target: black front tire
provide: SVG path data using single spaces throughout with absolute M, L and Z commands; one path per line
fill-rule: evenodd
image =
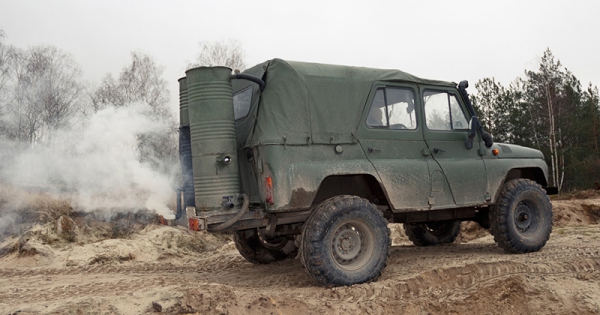
M 387 226 L 387 222 L 377 208 L 367 200 L 354 196 L 336 196 L 322 202 L 314 211 L 305 224 L 301 244 L 301 260 L 307 272 L 317 284 L 324 286 L 336 286 L 357 284 L 377 280 L 387 263 L 390 244 L 390 231 Z
M 461 221 L 451 220 L 453 221 L 445 221 L 422 223 L 404 223 L 404 227 L 405 233 L 413 244 L 417 246 L 427 246 L 452 243 L 457 237 L 460 232 Z
M 298 251 L 298 249 L 294 243 L 294 238 L 291 239 L 284 236 L 271 239 L 267 239 L 259 233 L 259 231 L 255 229 L 245 230 L 235 231 L 233 239 L 234 239 L 235 245 L 241 255 L 250 262 L 256 264 L 266 264 L 287 259 L 296 258 Z
M 549 198 L 540 185 L 528 179 L 517 179 L 508 182 L 503 186 L 498 203 L 490 210 L 490 214 L 491 232 L 498 246 L 511 253 L 525 253 L 538 251 L 545 245 L 549 238 L 552 228 L 552 205 Z

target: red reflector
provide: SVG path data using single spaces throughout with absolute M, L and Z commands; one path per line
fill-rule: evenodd
M 265 200 L 267 204 L 274 204 L 273 195 L 273 182 L 271 177 L 267 177 L 266 180 L 265 187 L 266 193 Z
M 189 218 L 189 227 L 191 230 L 198 231 L 199 229 L 199 223 L 198 219 L 193 218 Z

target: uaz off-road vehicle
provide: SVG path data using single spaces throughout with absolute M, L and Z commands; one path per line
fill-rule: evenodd
M 201 67 L 188 70 L 180 81 L 180 154 L 184 179 L 178 207 L 178 219 L 185 213 L 190 229 L 217 232 L 233 231 L 237 249 L 244 258 L 253 263 L 264 264 L 299 256 L 310 276 L 320 285 L 330 286 L 355 284 L 375 280 L 386 265 L 390 243 L 388 222 L 402 223 L 410 240 L 418 247 L 453 242 L 458 235 L 461 221 L 473 220 L 490 230 L 499 246 L 512 253 L 525 253 L 540 250 L 547 242 L 552 226 L 552 208 L 547 194 L 555 193 L 555 189 L 547 186 L 547 166 L 540 151 L 510 144 L 495 144 L 479 123 L 466 91 L 468 82 L 454 83 L 422 79 L 398 70 L 386 70 L 286 61 L 275 58 L 236 75 L 226 67 Z

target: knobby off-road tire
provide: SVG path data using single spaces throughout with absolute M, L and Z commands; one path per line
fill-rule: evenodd
M 417 246 L 428 246 L 440 244 L 451 243 L 454 241 L 460 232 L 461 221 L 452 220 L 454 221 L 446 221 L 423 223 L 404 223 L 404 227 L 405 233 L 413 244 Z
M 260 235 L 256 229 L 250 230 L 234 231 L 234 240 L 236 247 L 241 255 L 247 260 L 255 264 L 266 264 L 296 257 L 299 249 L 294 244 L 294 240 L 286 237 L 279 237 L 272 239 L 266 239 Z
M 508 182 L 503 186 L 500 197 L 496 205 L 490 211 L 491 232 L 498 246 L 511 253 L 525 253 L 538 251 L 546 244 L 552 230 L 552 206 L 549 198 L 541 186 L 533 181 L 526 179 L 517 179 Z
M 301 240 L 301 247 L 300 254 L 302 262 L 307 272 L 317 284 L 330 287 L 335 286 L 356 284 L 377 280 L 387 263 L 390 244 L 390 231 L 387 226 L 387 222 L 377 208 L 367 200 L 354 196 L 336 196 L 322 202 L 313 212 L 305 224 Z

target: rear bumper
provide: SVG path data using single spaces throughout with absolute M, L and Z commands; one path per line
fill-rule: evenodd
M 182 192 L 179 191 L 177 207 L 177 214 L 175 219 L 167 219 L 161 216 L 160 219 L 161 224 L 172 226 L 178 225 L 185 226 L 194 231 L 227 232 L 256 228 L 271 227 L 274 229 L 277 225 L 281 225 L 304 222 L 310 216 L 310 210 L 278 213 L 266 213 L 264 209 L 260 208 L 254 208 L 250 209 L 249 203 L 249 199 L 246 195 L 242 195 L 243 203 L 242 207 L 238 209 L 224 210 L 202 211 L 193 206 L 187 206 L 184 213 L 181 202 Z
M 282 225 L 305 222 L 310 215 L 310 211 L 301 211 L 272 214 L 265 213 L 264 209 L 257 208 L 251 209 L 245 213 L 238 219 L 225 229 L 215 231 L 213 228 L 235 217 L 237 212 L 225 213 L 203 212 L 199 211 L 194 207 L 187 207 L 184 216 L 179 220 L 168 220 L 161 217 L 161 224 L 173 226 L 178 225 L 186 226 L 191 230 L 198 231 L 219 232 L 219 233 L 258 228 L 267 228 L 270 226 L 274 228 L 278 225 Z

